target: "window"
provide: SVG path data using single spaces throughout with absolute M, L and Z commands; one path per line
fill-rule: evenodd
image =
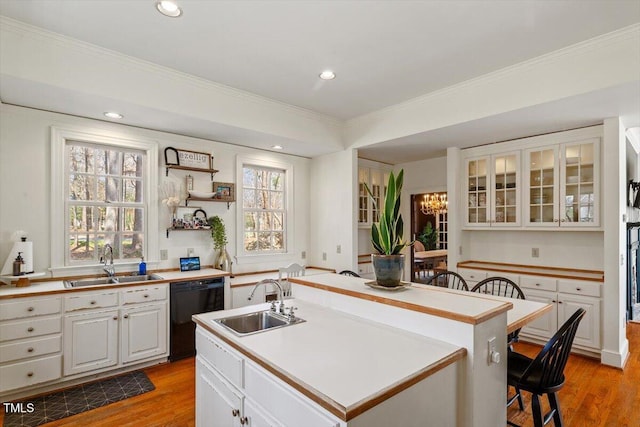
M 242 247 L 245 254 L 281 253 L 286 252 L 287 230 L 286 224 L 287 220 L 286 203 L 286 171 L 283 169 L 244 164 L 242 168 L 242 206 L 243 214 Z
M 114 259 L 138 259 L 143 256 L 146 202 L 144 198 L 144 152 L 105 145 L 97 145 L 74 141 L 68 141 L 66 145 L 66 168 L 67 174 L 65 222 L 68 226 L 68 237 L 67 258 L 71 263 L 83 261 L 98 262 L 107 243 L 113 248 Z
M 121 263 L 137 263 L 142 255 L 151 260 L 157 254 L 149 252 L 149 248 L 158 248 L 157 229 L 158 225 L 157 188 L 157 141 L 114 137 L 106 133 L 90 133 L 77 130 L 52 127 L 51 178 L 51 269 L 54 273 L 70 269 L 87 269 L 98 264 L 106 243 L 113 247 L 114 261 Z

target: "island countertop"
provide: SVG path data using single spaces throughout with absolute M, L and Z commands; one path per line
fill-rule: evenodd
M 230 310 L 193 315 L 193 319 L 197 324 L 223 341 L 341 419 L 347 421 L 451 364 L 465 357 L 466 350 L 458 346 L 377 323 L 305 301 L 293 299 L 285 302 L 299 308 L 296 314 L 306 322 L 282 328 L 239 337 L 213 321 L 217 318 L 268 309 L 268 303 Z

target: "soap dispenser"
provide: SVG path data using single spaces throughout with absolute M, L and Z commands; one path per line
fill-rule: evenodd
M 18 256 L 16 258 L 13 263 L 13 276 L 18 276 L 24 274 L 24 260 L 22 257 L 22 252 L 18 252 Z
M 144 257 L 142 257 L 138 267 L 138 274 L 141 275 L 146 275 L 147 268 L 146 266 L 146 262 L 144 261 Z

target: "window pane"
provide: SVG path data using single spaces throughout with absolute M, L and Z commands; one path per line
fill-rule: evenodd
M 109 177 L 107 179 L 105 191 L 105 200 L 111 202 L 116 202 L 121 201 L 119 190 L 119 186 L 121 185 L 121 181 L 119 178 Z
M 283 217 L 284 217 L 283 213 L 273 213 L 272 218 L 273 219 L 272 224 L 272 230 L 284 230 L 284 226 Z
M 124 208 L 124 231 L 134 231 L 141 232 L 144 230 L 143 225 L 143 210 L 136 208 Z
M 90 233 L 71 233 L 69 239 L 69 254 L 71 260 L 89 260 L 94 259 L 95 235 Z
M 131 176 L 142 177 L 142 155 L 135 153 L 124 153 L 123 158 L 123 170 L 122 174 L 126 176 Z
M 261 209 L 266 209 L 267 207 L 267 192 L 264 190 L 257 190 L 256 193 L 256 208 Z
M 244 215 L 245 220 L 244 223 L 244 229 L 248 231 L 255 231 L 257 226 L 257 213 L 255 212 L 246 212 Z
M 255 198 L 256 196 L 256 190 L 244 190 L 243 193 L 243 208 L 256 208 Z
M 258 249 L 265 250 L 269 250 L 271 247 L 271 233 L 267 232 L 259 232 L 258 235 Z
M 284 249 L 284 236 L 282 232 L 277 232 L 273 233 L 273 249 L 278 250 L 280 250 Z
M 243 168 L 243 187 L 248 188 L 255 188 L 256 180 L 256 174 L 254 170 L 249 168 Z
M 270 189 L 272 190 L 276 190 L 281 191 L 284 189 L 283 185 L 284 175 L 285 174 L 273 171 L 271 172 L 271 176 Z
M 143 249 L 143 235 L 136 233 L 129 233 L 123 235 L 122 240 L 122 244 L 123 254 L 122 258 L 127 259 L 135 258 L 139 258 L 143 256 L 142 247 Z
M 93 173 L 94 167 L 93 150 L 87 147 L 77 146 L 71 146 L 71 149 L 69 151 L 69 168 L 70 172 L 86 172 Z
M 69 175 L 69 200 L 95 200 L 95 179 L 93 176 L 81 174 L 76 175 Z
M 252 232 L 250 233 L 244 233 L 244 243 L 245 251 L 253 251 L 257 249 L 257 234 Z
M 270 207 L 271 209 L 280 210 L 284 209 L 283 193 L 281 192 L 270 192 Z
M 124 201 L 128 203 L 140 203 L 143 199 L 143 191 L 142 180 L 123 179 Z
M 271 229 L 270 224 L 270 215 L 272 214 L 265 212 L 260 212 L 258 215 L 258 224 L 259 230 L 269 230 Z

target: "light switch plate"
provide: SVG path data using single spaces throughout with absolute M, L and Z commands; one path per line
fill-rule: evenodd
M 164 249 L 162 250 L 160 250 L 160 256 L 161 260 L 168 260 L 168 250 Z

